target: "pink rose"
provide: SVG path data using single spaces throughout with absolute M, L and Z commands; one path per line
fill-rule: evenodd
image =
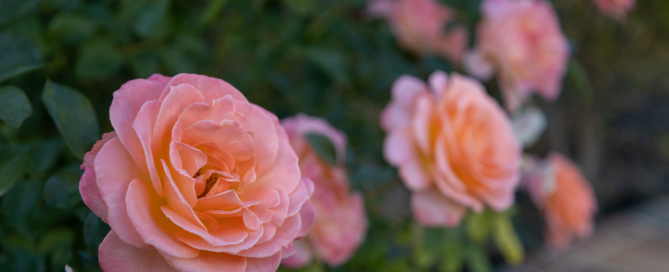
M 482 5 L 483 20 L 479 24 L 477 30 L 477 43 L 473 52 L 467 54 L 464 59 L 465 66 L 470 74 L 485 80 L 491 77 L 495 70 L 499 73 L 498 77 L 507 109 L 514 111 L 534 92 L 551 101 L 557 98 L 561 90 L 561 81 L 564 76 L 569 55 L 569 46 L 566 38 L 561 31 L 558 18 L 550 4 L 543 0 L 485 0 Z
M 349 192 L 349 183 L 344 165 L 346 145 L 346 136 L 341 132 L 322 119 L 300 114 L 294 117 L 285 119 L 281 122 L 287 133 L 291 144 L 300 158 L 300 168 L 304 176 L 310 178 L 314 183 L 314 193 L 311 200 L 318 214 L 322 215 L 315 220 L 306 238 L 295 242 L 296 254 L 282 261 L 285 266 L 295 268 L 308 265 L 314 257 L 334 266 L 341 264 L 349 260 L 364 239 L 368 224 L 365 212 L 363 198 L 359 192 Z M 326 137 L 333 143 L 337 157 L 338 165 L 330 165 L 317 155 L 304 136 L 309 133 L 319 134 Z
M 449 23 L 455 22 L 456 15 L 454 10 L 434 0 L 376 0 L 371 2 L 369 10 L 372 15 L 388 18 L 391 28 L 399 43 L 405 49 L 419 54 L 432 53 L 442 56 L 458 64 L 465 51 L 468 41 L 468 37 L 467 30 L 463 27 L 458 25 L 447 31 L 445 29 Z
M 636 0 L 595 0 L 596 3 L 600 11 L 605 14 L 612 17 L 617 20 L 621 22 L 626 20 L 627 13 L 633 9 L 636 3 Z
M 548 230 L 547 239 L 550 245 L 557 248 L 566 248 L 573 236 L 586 237 L 591 234 L 593 227 L 593 219 L 597 206 L 592 189 L 582 175 L 578 167 L 562 155 L 558 153 L 551 153 L 545 162 L 534 162 L 525 176 L 524 181 L 533 200 L 544 213 L 547 221 Z
M 297 157 L 276 117 L 259 106 L 249 103 L 241 93 L 225 81 L 200 75 L 180 74 L 172 78 L 155 74 L 148 79 L 138 79 L 127 82 L 116 92 L 110 109 L 110 119 L 115 131 L 105 134 L 86 155 L 82 167 L 86 170 L 80 182 L 80 192 L 85 203 L 110 226 L 111 230 L 99 247 L 99 262 L 104 271 L 275 271 L 283 258 L 293 252 L 292 242 L 306 233 L 315 216 L 315 211 L 309 200 L 314 185 L 306 178 L 302 180 Z
M 438 71 L 430 76 L 428 85 L 413 77 L 403 76 L 396 80 L 392 88 L 392 100 L 381 114 L 381 125 L 388 134 L 384 143 L 384 156 L 389 163 L 399 168 L 399 175 L 413 193 L 411 201 L 413 212 L 420 223 L 427 226 L 457 226 L 469 207 L 477 212 L 482 212 L 485 204 L 497 211 L 506 210 L 514 201 L 514 191 L 519 180 L 519 169 L 521 158 L 521 146 L 514 136 L 511 123 L 500 106 L 485 91 L 483 86 L 473 79 L 455 74 L 449 77 L 444 72 Z

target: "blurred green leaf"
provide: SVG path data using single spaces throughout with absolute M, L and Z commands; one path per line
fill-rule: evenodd
M 29 148 L 24 146 L 17 146 L 19 147 L 8 148 L 0 148 L 0 197 L 4 195 L 14 184 L 18 180 L 23 176 L 29 157 Z
M 168 69 L 171 74 L 188 73 L 193 73 L 196 71 L 196 67 L 194 63 L 181 51 L 174 48 L 167 48 L 159 52 L 162 61 Z
M 32 108 L 29 99 L 22 90 L 14 86 L 4 86 L 0 88 L 0 119 L 4 121 L 12 127 L 16 129 L 20 127 L 24 120 L 30 116 L 32 112 Z
M 115 47 L 112 42 L 106 39 L 96 39 L 86 43 L 81 50 L 76 64 L 75 71 L 78 78 L 86 80 L 96 80 L 106 78 L 116 73 L 121 67 L 124 61 L 124 56 Z
M 479 244 L 484 242 L 488 237 L 490 229 L 490 224 L 489 215 L 487 211 L 483 211 L 485 212 L 479 213 L 472 212 L 466 217 L 465 224 L 466 230 L 469 237 L 472 241 Z
M 464 259 L 463 248 L 462 242 L 460 238 L 460 233 L 455 229 L 446 229 L 445 238 L 443 241 L 443 256 L 440 260 L 439 267 L 441 272 L 456 272 L 461 271 L 463 265 Z
M 72 250 L 71 250 L 74 240 L 74 236 L 73 231 L 67 228 L 51 229 L 41 236 L 37 248 L 43 255 L 50 255 L 51 271 L 58 271 L 64 269 L 65 265 L 69 263 L 72 258 Z
M 39 0 L 4 0 L 0 2 L 0 25 L 10 21 L 32 11 L 37 9 Z
M 5 32 L 6 33 L 0 33 L 0 82 L 10 78 L 41 67 L 43 64 L 40 51 L 32 44 L 24 38 Z
M 479 246 L 470 246 L 466 251 L 466 255 L 467 267 L 469 271 L 476 272 L 489 272 L 493 271 L 493 269 L 487 254 L 483 248 Z
M 8 254 L 11 260 L 8 267 L 2 267 L 3 271 L 23 271 L 38 272 L 42 272 L 46 271 L 46 266 L 43 257 L 38 254 L 21 249 L 12 251 Z
M 164 17 L 169 6 L 169 0 L 156 0 L 152 1 L 134 1 L 136 2 L 145 3 L 137 18 L 136 19 L 134 27 L 137 34 L 143 37 L 150 36 L 160 21 Z
M 75 167 L 69 167 L 64 170 L 50 177 L 45 183 L 43 193 L 43 199 L 46 201 L 46 205 L 64 209 L 69 209 L 81 201 L 81 197 L 78 188 L 79 181 L 83 173 L 83 171 Z
M 76 44 L 89 38 L 94 33 L 96 25 L 94 21 L 82 15 L 70 13 L 61 13 L 52 19 L 48 26 L 48 32 L 50 36 L 66 43 Z
M 524 250 L 511 221 L 510 216 L 508 212 L 497 213 L 494 217 L 493 226 L 493 234 L 494 242 L 501 252 L 506 261 L 510 264 L 514 265 L 519 264 L 523 261 L 524 255 Z
M 58 138 L 53 138 L 51 139 L 47 139 L 41 142 L 34 147 L 28 164 L 30 171 L 28 174 L 32 176 L 38 176 L 44 174 L 55 162 L 57 158 L 62 145 L 62 141 Z
M 307 59 L 318 67 L 323 70 L 323 72 L 336 82 L 343 84 L 349 84 L 349 77 L 347 71 L 348 71 L 344 56 L 339 52 L 335 50 L 320 48 L 311 48 L 306 51 L 306 55 Z
M 318 8 L 319 1 L 304 0 L 284 0 L 283 2 L 293 11 L 298 14 L 303 15 L 309 15 L 317 11 L 317 6 Z
M 590 100 L 594 93 L 593 89 L 586 71 L 580 63 L 577 60 L 573 59 L 568 63 L 567 77 L 574 83 L 576 87 L 580 92 L 585 100 Z
M 83 160 L 84 153 L 88 151 L 99 138 L 99 127 L 96 118 L 95 112 L 91 103 L 84 95 L 66 86 L 57 84 L 48 80 L 45 84 L 42 96 L 42 100 L 63 138 L 65 143 L 78 160 Z
M 312 133 L 306 133 L 305 137 L 313 149 L 319 156 L 322 159 L 326 162 L 331 165 L 336 165 L 337 163 L 336 156 L 336 152 L 334 146 L 330 140 L 326 137 L 320 134 Z
M 109 232 L 111 228 L 101 220 L 96 214 L 91 211 L 89 211 L 86 215 L 84 226 L 83 234 L 85 242 L 89 249 L 96 252 L 100 244 Z

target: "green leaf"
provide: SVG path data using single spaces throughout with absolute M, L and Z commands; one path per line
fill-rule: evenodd
M 347 72 L 345 58 L 339 51 L 328 49 L 317 48 L 313 48 L 306 51 L 306 56 L 309 61 L 313 63 L 319 68 L 327 75 L 336 82 L 344 84 L 348 84 L 349 80 L 349 76 Z
M 331 165 L 336 165 L 337 163 L 336 156 L 336 152 L 334 146 L 330 140 L 322 134 L 312 133 L 306 133 L 305 137 L 310 144 L 313 149 L 320 157 L 322 159 L 326 162 Z
M 100 244 L 106 236 L 110 230 L 110 227 L 101 220 L 96 214 L 90 211 L 86 215 L 84 226 L 84 239 L 88 248 L 94 252 L 96 252 Z
M 467 249 L 466 254 L 467 268 L 468 266 L 469 271 L 476 272 L 491 272 L 493 269 L 487 254 L 482 247 L 476 246 L 472 246 Z
M 582 95 L 585 100 L 590 100 L 594 93 L 593 89 L 586 71 L 582 65 L 576 60 L 572 59 L 569 63 L 567 73 L 567 77 L 575 84 L 576 88 L 580 91 Z
M 117 73 L 124 61 L 124 57 L 115 47 L 112 42 L 106 39 L 97 39 L 86 43 L 80 51 L 78 60 L 76 64 L 75 71 L 77 77 L 86 80 L 97 80 L 106 78 Z
M 37 9 L 39 0 L 5 0 L 0 2 L 0 25 L 22 16 L 25 14 Z
M 496 245 L 498 247 L 506 261 L 510 264 L 515 265 L 521 263 L 524 257 L 524 250 L 512 224 L 509 213 L 507 212 L 501 212 L 503 213 L 498 213 L 494 216 L 493 227 L 493 238 Z
M 62 141 L 58 138 L 50 138 L 52 139 L 47 139 L 36 145 L 33 149 L 33 151 L 29 161 L 29 167 L 30 171 L 28 174 L 31 176 L 38 176 L 44 174 L 55 162 L 61 149 L 62 145 Z
M 70 43 L 75 44 L 86 40 L 94 33 L 96 25 L 94 21 L 84 16 L 70 13 L 63 13 L 56 15 L 50 22 L 48 26 L 48 32 L 50 36 L 66 43 Z
M 32 44 L 24 38 L 5 32 L 6 33 L 0 33 L 0 82 L 10 78 L 41 67 L 43 64 L 40 51 Z
M 146 1 L 147 5 L 144 6 L 135 22 L 135 32 L 142 37 L 146 37 L 151 35 L 158 24 L 164 17 L 166 13 L 169 6 L 169 0 L 156 0 L 152 1 Z
M 78 203 L 82 201 L 78 188 L 79 181 L 83 173 L 83 171 L 75 167 L 70 167 L 50 177 L 45 183 L 43 193 L 43 198 L 46 202 L 46 206 L 51 206 L 63 209 L 69 209 Z
M 0 88 L 0 118 L 12 127 L 16 129 L 20 127 L 24 120 L 30 116 L 32 112 L 32 107 L 25 93 L 20 89 L 14 86 L 4 86 Z
M 471 240 L 476 243 L 483 243 L 487 239 L 489 234 L 490 224 L 487 210 L 481 213 L 477 213 L 473 212 L 468 215 L 465 221 L 465 225 L 467 233 L 470 239 Z
M 445 239 L 443 241 L 443 257 L 440 261 L 439 266 L 441 272 L 456 272 L 461 271 L 463 264 L 464 259 L 463 248 L 462 242 L 456 229 L 446 229 Z
M 23 176 L 29 157 L 29 147 L 20 146 L 19 147 L 9 148 L 0 148 L 0 197 L 6 193 L 14 184 L 18 180 Z
M 42 96 L 42 100 L 63 138 L 65 143 L 78 160 L 83 160 L 84 155 L 100 137 L 99 132 L 99 127 L 96 118 L 95 112 L 91 103 L 84 95 L 66 86 L 57 84 L 47 80 Z

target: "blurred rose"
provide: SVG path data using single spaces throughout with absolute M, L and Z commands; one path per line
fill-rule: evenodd
M 314 185 L 307 179 L 301 179 L 297 157 L 276 117 L 259 106 L 249 103 L 239 91 L 222 80 L 199 75 L 181 74 L 171 78 L 156 74 L 149 78 L 129 81 L 116 91 L 110 110 L 110 120 L 116 132 L 106 133 L 86 156 L 82 167 L 86 170 L 80 182 L 80 191 L 85 203 L 110 226 L 111 230 L 99 247 L 99 262 L 104 271 L 275 271 L 282 257 L 293 252 L 292 242 L 305 234 L 316 214 L 309 200 Z
M 303 175 L 311 179 L 314 183 L 315 189 L 311 200 L 319 216 L 314 222 L 307 237 L 295 242 L 296 254 L 286 259 L 282 263 L 288 267 L 296 268 L 308 265 L 313 258 L 318 258 L 333 266 L 341 264 L 349 260 L 364 239 L 368 225 L 362 196 L 359 192 L 349 193 L 349 182 L 343 165 L 345 156 L 346 144 L 346 137 L 342 132 L 336 129 L 324 120 L 300 114 L 294 117 L 285 119 L 281 122 L 285 129 L 292 145 L 299 157 L 300 166 Z M 330 165 L 321 158 L 311 147 L 304 135 L 310 133 L 319 134 L 329 139 L 334 145 L 338 163 L 334 165 Z
M 411 201 L 414 214 L 421 224 L 429 226 L 457 226 L 468 208 L 480 213 L 486 204 L 497 211 L 506 210 L 514 201 L 514 191 L 518 183 L 521 152 L 521 146 L 514 136 L 511 123 L 500 106 L 485 91 L 483 86 L 473 79 L 455 74 L 449 77 L 443 72 L 439 71 L 432 74 L 429 79 L 429 87 L 420 80 L 409 76 L 401 76 L 392 86 L 392 100 L 381 114 L 381 125 L 388 134 L 384 143 L 384 156 L 389 163 L 398 167 L 400 177 L 413 192 Z
M 566 248 L 573 236 L 585 237 L 589 236 L 593 228 L 593 218 L 597 208 L 594 195 L 592 189 L 582 175 L 579 168 L 562 155 L 558 153 L 551 153 L 545 162 L 534 162 L 525 176 L 525 181 L 529 192 L 537 206 L 543 210 L 547 221 L 548 229 L 547 239 L 550 245 L 557 248 Z
M 464 65 L 471 74 L 485 80 L 490 78 L 497 71 L 507 110 L 514 111 L 532 92 L 536 92 L 548 100 L 553 101 L 559 96 L 561 85 L 569 55 L 569 48 L 567 40 L 560 28 L 559 21 L 552 7 L 546 0 L 485 0 L 482 5 L 483 20 L 479 24 L 477 30 L 477 43 L 474 51 L 467 54 L 464 59 Z
M 636 3 L 636 0 L 595 0 L 596 3 L 601 12 L 607 15 L 612 17 L 621 22 L 626 20 L 627 13 L 633 9 Z
M 458 64 L 465 51 L 468 40 L 467 30 L 463 27 L 458 25 L 449 28 L 448 25 L 455 22 L 455 11 L 435 0 L 375 0 L 370 3 L 369 10 L 372 15 L 388 18 L 391 28 L 399 43 L 403 47 L 407 50 L 420 54 L 433 53 L 446 58 Z

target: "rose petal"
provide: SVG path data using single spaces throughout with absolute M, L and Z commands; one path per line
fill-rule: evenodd
M 247 267 L 246 271 L 251 272 L 272 272 L 277 270 L 280 264 L 282 254 L 279 252 L 269 257 L 261 258 L 247 258 Z
M 95 160 L 96 183 L 100 190 L 100 196 L 108 208 L 108 213 L 107 220 L 110 226 L 119 237 L 125 242 L 135 247 L 146 248 L 147 244 L 142 239 L 130 220 L 127 213 L 126 204 L 126 192 L 132 180 L 138 178 L 147 178 L 137 166 L 131 156 L 120 141 L 120 138 L 116 138 L 109 141 L 102 147 Z
M 167 272 L 176 270 L 168 264 L 158 251 L 154 249 L 139 249 L 123 242 L 112 230 L 107 235 L 100 245 L 98 254 L 100 266 L 104 271 L 109 272 L 145 271 L 148 272 Z
M 309 247 L 308 240 L 304 239 L 300 239 L 293 242 L 292 246 L 293 245 L 295 252 L 293 255 L 282 260 L 281 264 L 291 269 L 295 269 L 299 268 L 304 267 L 311 263 L 312 258 L 313 258 L 311 250 Z
M 165 257 L 178 271 L 218 272 L 221 271 L 238 272 L 242 272 L 246 271 L 247 263 L 247 258 L 246 258 L 224 253 L 218 253 L 203 251 L 195 258 L 179 258 L 163 254 Z
M 247 100 L 244 95 L 231 85 L 223 80 L 202 75 L 192 74 L 179 74 L 174 76 L 167 85 L 166 89 L 160 96 L 160 100 L 163 100 L 169 93 L 169 87 L 173 86 L 177 86 L 181 84 L 188 84 L 194 87 L 201 92 L 207 104 L 212 104 L 213 99 L 221 98 L 227 95 L 231 95 L 236 100 L 247 102 Z
M 467 210 L 466 208 L 441 195 L 438 191 L 430 190 L 425 190 L 427 191 L 416 192 L 412 195 L 411 200 L 412 209 L 417 221 L 424 226 L 440 226 L 455 227 L 459 225 Z
M 161 181 L 156 168 L 152 146 L 151 134 L 160 108 L 160 101 L 150 101 L 143 105 L 132 125 L 136 132 L 140 140 L 145 156 L 145 161 L 148 168 L 148 172 L 150 175 L 153 186 L 159 196 L 163 197 L 163 190 Z
M 187 258 L 192 258 L 198 255 L 199 251 L 188 246 L 179 241 L 176 237 L 175 232 L 177 228 L 162 212 L 160 207 L 165 201 L 154 192 L 150 188 L 143 180 L 135 179 L 129 185 L 125 201 L 128 207 L 127 212 L 129 217 L 137 231 L 145 242 L 152 245 L 162 253 Z
M 268 257 L 277 253 L 283 248 L 287 247 L 294 240 L 300 229 L 301 225 L 301 220 L 299 215 L 296 215 L 286 218 L 283 225 L 279 226 L 275 235 L 271 240 L 261 244 L 257 244 L 251 248 L 238 253 L 238 255 L 247 257 L 262 258 Z

